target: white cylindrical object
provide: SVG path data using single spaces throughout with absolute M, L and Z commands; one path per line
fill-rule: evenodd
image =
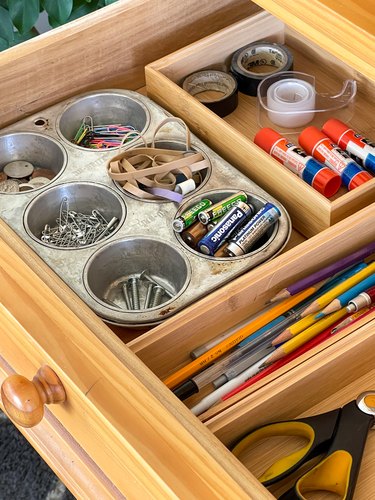
M 305 80 L 293 78 L 287 78 L 275 82 L 267 89 L 267 99 L 268 117 L 274 124 L 288 128 L 300 127 L 305 125 L 313 120 L 315 113 L 315 89 L 313 85 Z
M 175 191 L 183 195 L 185 195 L 192 191 L 196 189 L 196 185 L 194 180 L 192 178 L 187 180 L 180 183 L 176 184 L 174 191 Z

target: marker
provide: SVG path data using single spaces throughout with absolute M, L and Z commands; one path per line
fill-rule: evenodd
M 316 159 L 340 174 L 343 184 L 350 190 L 355 188 L 372 179 L 373 177 L 359 166 L 356 162 L 351 159 L 349 155 L 335 144 L 322 132 L 314 126 L 310 126 L 303 130 L 299 136 L 299 142 L 301 146 L 307 153 L 312 155 Z
M 356 132 L 347 125 L 341 121 L 333 118 L 328 120 L 323 126 L 322 130 L 330 139 L 336 143 L 343 149 L 362 160 L 364 166 L 375 175 L 375 148 L 370 140 L 364 137 L 360 134 Z
M 263 128 L 258 132 L 254 138 L 254 143 L 260 147 L 315 189 L 328 198 L 336 194 L 341 185 L 341 179 L 340 175 L 316 160 L 312 156 L 308 156 L 305 152 L 271 128 Z

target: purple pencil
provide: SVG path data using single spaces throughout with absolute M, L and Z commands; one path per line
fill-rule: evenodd
M 375 242 L 372 242 L 359 250 L 341 259 L 330 265 L 325 267 L 287 287 L 276 294 L 270 301 L 271 303 L 283 299 L 288 298 L 313 285 L 332 276 L 337 273 L 359 262 L 375 252 Z

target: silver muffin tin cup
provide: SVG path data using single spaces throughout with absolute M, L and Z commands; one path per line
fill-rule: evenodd
M 37 189 L 14 194 L 0 193 L 1 217 L 102 319 L 109 323 L 131 327 L 157 324 L 241 274 L 280 253 L 287 243 L 291 233 L 291 222 L 288 214 L 281 204 L 213 151 L 192 134 L 192 149 L 199 151 L 209 160 L 209 167 L 202 175 L 202 181 L 195 191 L 186 196 L 180 207 L 169 201 L 143 201 L 127 194 L 107 175 L 106 162 L 118 152 L 118 147 L 107 150 L 92 150 L 70 143 L 84 116 L 90 115 L 96 123 L 128 123 L 141 130 L 147 142 L 151 143 L 155 128 L 169 114 L 148 98 L 136 92 L 116 89 L 86 93 L 64 101 L 39 112 L 3 129 L 0 134 L 0 172 L 6 163 L 16 160 L 26 160 L 38 167 L 52 169 L 56 175 L 49 184 Z M 255 250 L 241 257 L 229 258 L 208 257 L 190 248 L 172 228 L 172 221 L 184 210 L 203 197 L 211 197 L 215 201 L 239 190 L 246 191 L 249 200 L 258 210 L 269 200 L 281 210 L 281 217 Z M 119 220 L 115 230 L 97 243 L 75 248 L 59 248 L 40 240 L 45 224 L 55 224 L 63 196 L 67 197 L 72 210 L 88 213 L 95 208 L 110 218 L 114 216 Z M 122 291 L 123 283 L 133 277 L 142 278 L 144 272 L 166 290 L 160 305 L 138 310 L 127 309 Z M 158 147 L 183 148 L 185 131 L 180 124 L 171 122 L 164 125 L 158 133 L 157 142 Z M 146 299 L 147 281 L 139 279 L 140 308 Z M 134 146 L 136 141 L 126 143 L 126 148 Z

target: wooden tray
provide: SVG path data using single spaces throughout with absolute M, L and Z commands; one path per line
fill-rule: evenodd
M 370 137 L 374 135 L 372 126 L 374 85 L 371 80 L 354 72 L 351 68 L 302 36 L 268 13 L 262 12 L 239 22 L 146 66 L 146 82 L 148 95 L 168 110 L 186 120 L 192 130 L 214 149 L 281 201 L 291 214 L 294 227 L 306 236 L 311 236 L 339 221 L 358 210 L 365 207 L 375 199 L 375 179 L 350 192 L 343 188 L 329 200 L 315 190 L 255 145 L 252 140 L 259 127 L 256 116 L 256 98 L 239 93 L 239 107 L 223 120 L 191 96 L 179 86 L 186 75 L 203 68 L 227 68 L 230 57 L 236 49 L 256 40 L 263 39 L 284 43 L 290 48 L 294 55 L 294 70 L 315 75 L 317 81 L 323 82 L 329 94 L 338 91 L 337 83 L 352 78 L 359 80 L 354 113 L 350 126 Z M 290 136 L 295 143 L 296 136 Z

